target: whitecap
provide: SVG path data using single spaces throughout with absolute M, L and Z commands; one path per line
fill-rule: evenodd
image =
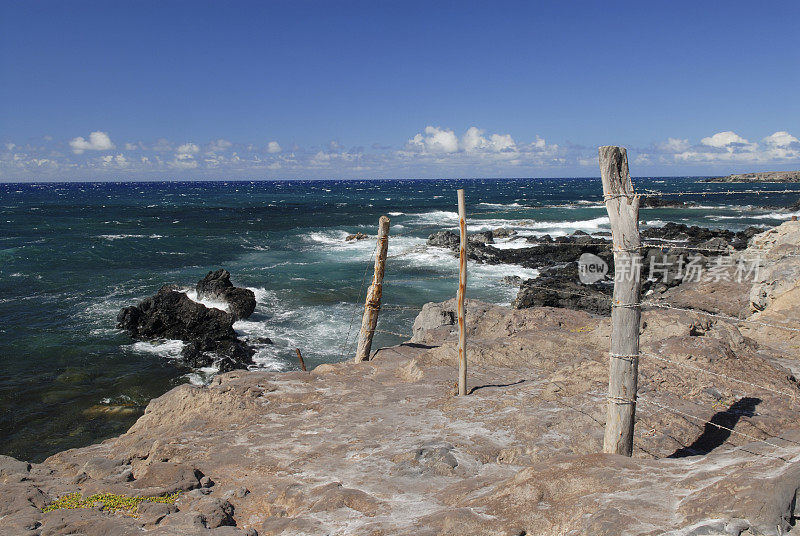
M 105 234 L 103 235 L 99 235 L 96 237 L 111 241 L 114 240 L 118 240 L 128 238 L 145 238 L 145 235 L 137 234 Z
M 166 339 L 167 340 L 143 341 L 139 341 L 130 345 L 134 351 L 142 353 L 156 354 L 166 358 L 175 359 L 179 358 L 185 344 L 183 341 L 178 340 Z
M 520 203 L 514 202 L 509 204 L 495 203 L 482 202 L 477 204 L 477 206 L 480 206 L 494 208 L 513 208 L 524 207 Z M 530 208 L 529 206 L 524 208 Z
M 788 220 L 795 216 L 800 216 L 800 211 L 796 212 L 772 212 L 772 213 L 755 216 L 747 216 L 748 218 L 753 219 L 763 219 L 784 220 Z
M 207 299 L 199 299 L 196 289 L 186 288 L 188 289 L 182 289 L 181 293 L 182 292 L 191 300 L 198 303 L 205 305 L 206 307 L 219 309 L 225 312 L 230 312 L 230 308 L 227 302 Z

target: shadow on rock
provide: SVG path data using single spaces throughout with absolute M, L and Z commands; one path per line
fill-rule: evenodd
M 733 429 L 742 416 L 751 417 L 755 415 L 755 408 L 762 400 L 758 398 L 746 397 L 734 402 L 728 409 L 716 413 L 705 425 L 703 433 L 690 445 L 677 450 L 668 458 L 680 458 L 698 455 L 705 455 L 722 445 L 730 436 L 732 432 L 728 429 Z

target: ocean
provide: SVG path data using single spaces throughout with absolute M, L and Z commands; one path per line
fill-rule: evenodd
M 392 306 L 382 310 L 379 329 L 409 334 L 416 312 L 425 303 L 455 297 L 458 262 L 449 252 L 424 245 L 430 232 L 457 227 L 456 189 L 466 189 L 469 233 L 509 226 L 524 236 L 609 230 L 598 179 L 534 179 L 303 181 L 0 184 L 0 363 L 0 453 L 36 462 L 60 450 L 86 445 L 123 432 L 139 417 L 149 400 L 186 381 L 201 384 L 213 377 L 214 370 L 187 371 L 174 365 L 182 345 L 179 341 L 137 342 L 115 328 L 117 311 L 155 293 L 165 282 L 191 287 L 210 270 L 226 268 L 235 284 L 254 290 L 258 304 L 255 314 L 233 326 L 242 335 L 270 337 L 276 344 L 259 349 L 255 359 L 258 368 L 279 371 L 297 369 L 295 348 L 300 348 L 308 367 L 352 358 L 363 302 L 363 281 L 369 279 L 379 216 L 392 218 L 383 302 Z M 644 225 L 662 225 L 668 221 L 737 230 L 752 225 L 776 225 L 794 214 L 785 208 L 797 200 L 796 194 L 698 195 L 679 198 L 699 203 L 691 208 L 642 209 Z M 502 282 L 504 276 L 536 277 L 536 270 L 510 265 L 470 265 L 467 296 L 499 304 L 509 304 L 518 290 Z M 763 189 L 784 189 L 784 185 L 703 183 L 692 177 L 636 179 L 637 188 L 692 192 Z M 378 332 L 373 348 L 395 344 L 403 338 Z M 345 236 L 361 231 L 371 238 L 347 243 Z M 521 247 L 525 241 L 499 240 L 497 247 Z

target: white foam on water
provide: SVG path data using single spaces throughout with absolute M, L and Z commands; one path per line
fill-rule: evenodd
M 556 231 L 562 231 L 566 232 L 578 230 L 596 230 L 610 226 L 610 222 L 608 216 L 601 216 L 592 219 L 571 221 L 549 221 L 535 222 L 531 221 L 525 223 L 524 227 L 536 229 L 550 229 Z
M 312 356 L 317 359 L 327 362 L 339 360 L 343 342 L 349 329 L 351 340 L 358 331 L 359 313 L 363 307 L 355 304 L 344 303 L 312 305 L 286 306 L 287 301 L 280 298 L 277 293 L 272 293 L 267 308 L 272 316 L 266 321 L 250 320 L 238 320 L 233 327 L 244 338 L 268 337 L 273 340 L 274 345 L 259 345 L 253 359 L 258 368 L 280 371 L 288 368 L 286 361 L 287 352 L 293 353 L 295 348 L 300 348 L 304 356 Z
M 147 235 L 133 234 L 106 234 L 102 235 L 99 235 L 96 237 L 111 241 L 129 238 L 143 238 Z
M 800 211 L 796 212 L 772 212 L 772 213 L 755 216 L 749 216 L 749 218 L 754 219 L 759 219 L 788 220 L 795 216 L 800 216 Z
M 525 220 L 513 219 L 489 218 L 491 219 L 470 219 L 468 214 L 467 223 L 467 232 L 469 233 L 478 232 L 500 228 L 516 228 Z
M 424 225 L 438 224 L 445 228 L 449 226 L 454 227 L 458 225 L 458 213 L 453 211 L 446 211 L 437 210 L 429 212 L 421 213 L 409 215 L 412 219 L 413 223 Z
M 303 237 L 303 241 L 317 245 L 322 245 L 339 249 L 357 247 L 368 242 L 372 242 L 374 248 L 374 241 L 371 234 L 369 239 L 346 241 L 346 237 L 355 233 L 339 229 L 330 229 L 332 230 L 312 231 Z
M 473 281 L 477 279 L 486 283 L 497 284 L 502 277 L 513 276 L 517 276 L 523 279 L 533 279 L 539 276 L 539 270 L 531 268 L 527 268 L 517 265 L 508 264 L 492 265 L 488 264 L 468 263 L 468 275 L 472 277 Z
M 245 287 L 254 293 L 257 305 L 260 304 L 264 304 L 268 302 L 270 298 L 274 295 L 274 292 L 266 289 L 262 287 Z
M 402 257 L 391 259 L 407 269 L 423 269 L 429 272 L 429 275 L 418 276 L 419 284 L 414 276 L 397 276 L 403 285 L 430 284 L 445 284 L 449 282 L 455 282 L 458 276 L 459 260 L 450 250 L 443 248 L 421 245 L 408 251 Z M 507 276 L 518 276 L 524 279 L 535 278 L 539 276 L 538 270 L 511 264 L 484 264 L 468 261 L 468 278 L 470 287 L 477 290 L 483 294 L 482 299 L 498 304 L 508 305 L 518 292 L 516 287 L 501 284 L 500 280 Z M 386 282 L 391 284 L 393 277 L 387 273 Z M 389 295 L 385 289 L 384 296 Z M 484 294 L 490 292 L 489 297 Z
M 205 305 L 206 307 L 219 309 L 225 312 L 230 312 L 230 307 L 226 302 L 207 299 L 199 299 L 197 293 L 196 289 L 187 288 L 181 290 L 189 299 L 197 303 Z
M 580 230 L 588 232 L 600 230 L 606 230 L 610 228 L 609 217 L 602 216 L 585 220 L 559 221 L 537 221 L 523 218 L 519 219 L 496 218 L 478 219 L 467 219 L 467 233 L 479 232 L 501 228 L 518 230 L 520 236 L 540 236 L 547 234 L 554 236 L 561 236 L 571 234 L 576 230 Z M 441 229 L 457 229 L 457 218 L 447 221 L 442 221 Z
M 498 249 L 518 249 L 532 247 L 536 246 L 525 239 L 525 235 L 519 233 L 511 238 L 499 238 L 494 240 L 492 246 Z
M 391 216 L 400 216 L 406 214 L 403 212 L 389 212 L 388 215 Z
M 520 277 L 523 281 L 527 279 L 536 279 L 539 275 L 539 270 L 532 268 L 526 268 L 513 264 L 477 264 L 468 263 L 467 272 L 473 286 L 484 287 L 479 290 L 491 291 L 491 296 L 483 300 L 502 305 L 509 305 L 517 297 L 518 287 L 511 285 L 505 285 L 499 281 L 505 277 Z
M 153 234 L 149 235 L 135 234 L 103 234 L 96 237 L 111 241 L 132 238 L 142 238 L 159 239 L 164 237 L 163 235 Z
M 515 202 L 510 204 L 494 203 L 481 202 L 476 205 L 479 206 L 495 208 L 514 208 L 523 207 L 523 205 Z M 525 208 L 530 208 L 529 206 Z
M 184 341 L 167 339 L 165 340 L 143 341 L 139 341 L 130 345 L 133 350 L 141 353 L 156 354 L 166 358 L 175 359 L 179 358 L 182 350 L 185 344 Z

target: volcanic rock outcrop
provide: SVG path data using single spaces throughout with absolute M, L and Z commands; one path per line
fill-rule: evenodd
M 249 289 L 236 287 L 230 282 L 230 273 L 226 270 L 220 269 L 216 271 L 211 271 L 201 280 L 196 284 L 196 290 L 198 299 L 206 299 L 216 301 L 221 301 L 227 303 L 231 314 L 237 319 L 246 319 L 254 312 L 256 305 L 255 293 Z
M 236 369 L 243 369 L 252 364 L 253 349 L 238 337 L 232 325 L 237 319 L 249 317 L 255 308 L 255 297 L 251 290 L 234 287 L 230 282 L 230 275 L 225 269 L 210 273 L 199 282 L 196 287 L 198 298 L 225 302 L 229 305 L 231 312 L 209 307 L 191 299 L 177 286 L 165 285 L 154 295 L 133 306 L 123 308 L 117 316 L 118 328 L 126 331 L 132 338 L 142 340 L 169 339 L 182 340 L 185 344 L 181 353 L 183 363 L 192 368 L 197 368 L 213 366 L 224 372 Z

